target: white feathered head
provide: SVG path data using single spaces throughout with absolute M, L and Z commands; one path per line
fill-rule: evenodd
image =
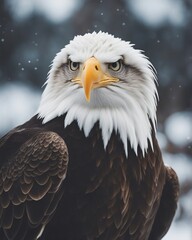
M 115 37 L 107 33 L 101 32 L 93 32 L 81 36 L 77 36 L 57 54 L 53 61 L 52 65 L 38 111 L 39 117 L 43 119 L 43 124 L 61 115 L 66 114 L 64 125 L 65 128 L 75 120 L 78 122 L 79 128 L 83 130 L 86 136 L 88 136 L 95 123 L 99 122 L 105 149 L 113 131 L 118 133 L 123 143 L 126 155 L 128 155 L 127 148 L 128 140 L 137 155 L 138 145 L 144 154 L 148 147 L 148 139 L 151 143 L 151 122 L 155 127 L 156 117 L 157 92 L 155 83 L 156 79 L 152 65 L 141 51 L 134 49 L 132 44 Z

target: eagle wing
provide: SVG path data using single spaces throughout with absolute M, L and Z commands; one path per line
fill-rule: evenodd
M 176 211 L 179 194 L 179 183 L 177 175 L 174 170 L 170 167 L 165 167 L 166 169 L 166 181 L 163 190 L 159 207 L 156 216 L 152 229 L 149 239 L 150 240 L 158 240 L 163 238 L 163 237 L 167 232 L 170 226 Z
M 2 165 L 0 171 L 0 240 L 9 239 L 19 240 L 26 239 L 36 239 L 42 233 L 45 226 L 51 218 L 61 198 L 62 194 L 60 186 L 65 178 L 68 164 L 68 152 L 64 141 L 60 136 L 53 132 L 38 132 L 21 144 L 19 148 L 15 151 L 14 146 L 12 146 L 14 150 L 14 154 L 7 153 L 8 158 L 6 160 L 6 154 L 0 151 L 0 161 Z M 0 142 L 0 150 L 5 149 L 10 139 L 16 133 L 11 133 L 4 137 Z M 18 136 L 22 134 L 20 130 L 17 130 Z

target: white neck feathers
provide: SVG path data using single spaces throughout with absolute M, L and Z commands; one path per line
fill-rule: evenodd
M 106 147 L 113 131 L 119 135 L 123 143 L 126 156 L 128 156 L 128 142 L 137 155 L 138 146 L 140 147 L 144 155 L 148 148 L 148 141 L 152 147 L 151 128 L 155 128 L 156 120 L 156 114 L 157 92 L 155 84 L 155 75 L 152 69 L 152 65 L 140 51 L 134 49 L 130 43 L 123 41 L 108 34 L 99 32 L 77 37 L 58 54 L 54 60 L 47 81 L 47 85 L 43 93 L 38 112 L 39 117 L 43 119 L 44 124 L 56 117 L 66 114 L 64 128 L 71 124 L 75 119 L 80 129 L 84 131 L 86 138 L 97 121 L 102 134 L 104 149 Z M 124 80 L 124 83 L 120 82 L 105 88 L 94 89 L 91 96 L 91 102 L 86 102 L 83 89 L 67 80 L 59 69 L 61 65 L 67 62 L 67 56 L 71 56 L 75 61 L 83 61 L 94 55 L 101 61 L 107 61 L 104 57 L 109 59 L 114 58 L 114 62 L 118 55 L 123 55 L 125 63 L 130 66 L 130 70 Z M 107 47 L 103 48 L 103 43 L 110 46 L 110 49 L 107 53 Z M 102 39 L 100 49 L 98 42 Z M 78 47 L 81 53 L 78 56 Z M 111 46 L 114 42 L 114 50 Z M 106 56 L 102 51 L 106 50 Z M 81 46 L 85 49 L 81 51 Z M 84 46 L 86 44 L 86 50 Z M 152 127 L 150 121 L 152 122 Z

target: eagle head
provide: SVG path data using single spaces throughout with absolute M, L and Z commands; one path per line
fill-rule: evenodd
M 142 52 L 133 48 L 133 45 L 114 36 L 103 32 L 93 32 L 81 36 L 77 36 L 57 54 L 53 61 L 42 97 L 38 111 L 38 116 L 43 119 L 43 124 L 61 115 L 66 114 L 64 122 L 64 127 L 70 125 L 73 121 L 77 121 L 79 128 L 84 131 L 86 138 L 97 121 L 99 124 L 105 149 L 114 130 L 119 136 L 123 143 L 126 156 L 128 155 L 128 142 L 137 155 L 138 145 L 144 154 L 148 147 L 149 142 L 152 146 L 151 131 L 151 127 L 155 128 L 156 120 L 156 105 L 157 101 L 156 78 L 152 65 Z

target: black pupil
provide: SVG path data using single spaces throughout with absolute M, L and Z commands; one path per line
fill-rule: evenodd
M 74 69 L 78 68 L 78 62 L 72 62 L 72 68 L 76 68 Z
M 117 68 L 118 66 L 118 62 L 113 62 L 115 63 L 112 63 L 111 67 L 112 65 L 112 68 Z

